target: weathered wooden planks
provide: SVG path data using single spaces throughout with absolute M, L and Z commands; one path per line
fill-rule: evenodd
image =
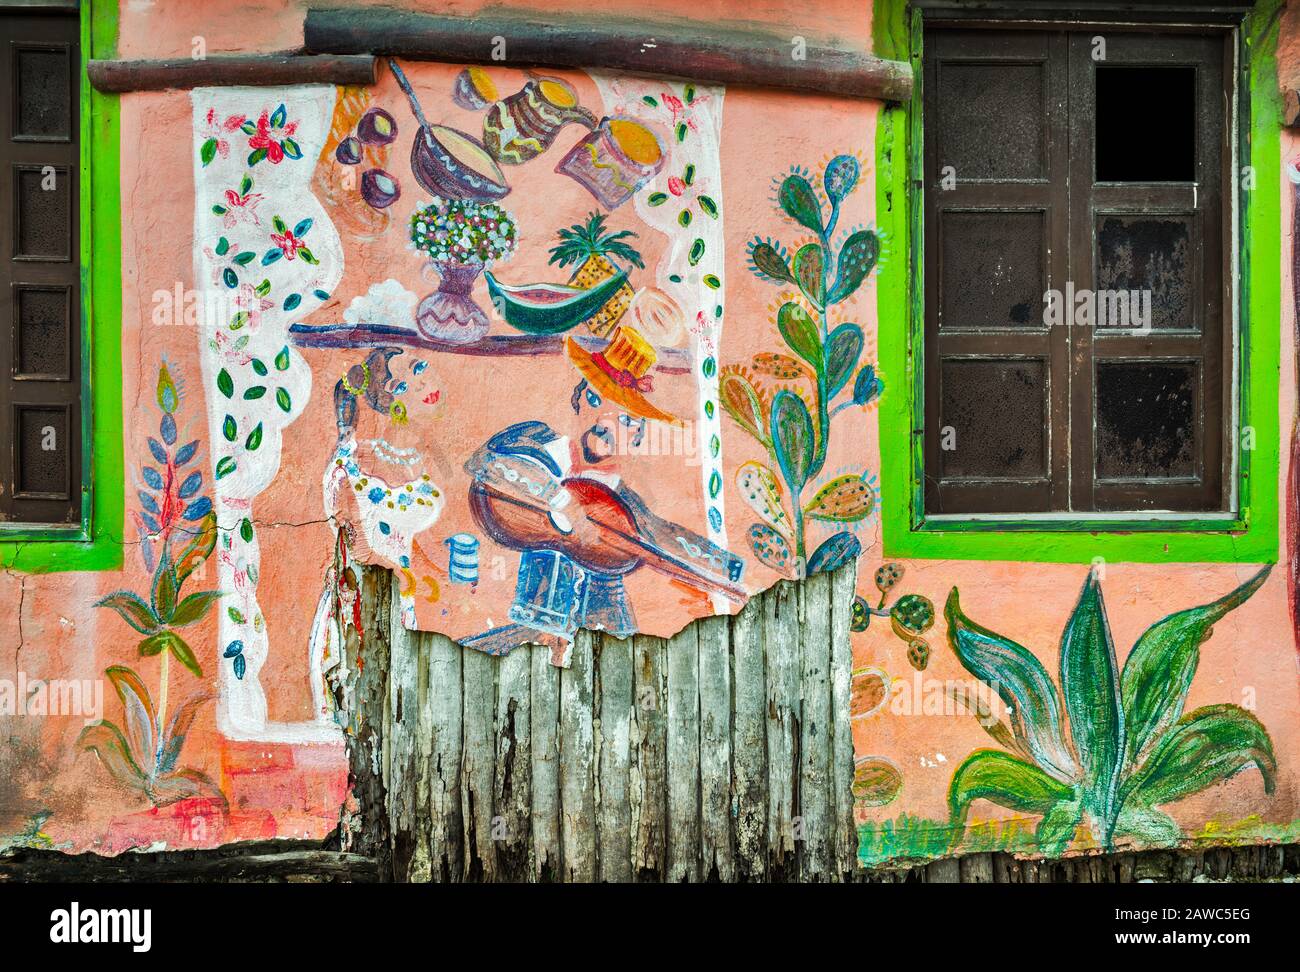
M 442 636 L 409 632 L 401 627 L 395 590 L 386 572 L 367 568 L 363 585 L 364 637 L 349 640 L 345 698 L 360 822 L 350 828 L 395 879 L 417 881 L 562 881 L 845 880 L 857 875 L 851 788 L 854 759 L 847 706 L 851 659 L 848 626 L 854 583 L 853 569 L 777 587 L 754 599 L 738 616 L 705 619 L 667 640 L 642 635 L 626 640 L 580 631 L 569 670 L 554 669 L 545 650 L 523 648 L 502 659 L 462 649 Z

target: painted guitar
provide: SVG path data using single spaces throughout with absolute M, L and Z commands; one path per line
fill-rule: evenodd
M 616 488 L 591 475 L 557 476 L 553 464 L 525 455 L 495 453 L 486 449 L 466 466 L 475 478 L 470 490 L 471 512 L 483 532 L 506 548 L 517 550 L 549 549 L 559 551 L 584 568 L 597 574 L 625 575 L 644 565 L 697 589 L 743 602 L 747 594 L 738 584 L 744 565 L 741 559 L 690 530 L 652 514 L 637 494 L 622 486 Z

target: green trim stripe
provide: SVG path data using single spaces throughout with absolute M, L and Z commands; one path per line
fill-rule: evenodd
M 1279 401 L 1281 268 L 1281 109 L 1275 56 L 1281 0 L 1260 0 L 1243 29 L 1245 60 L 1241 77 L 1250 125 L 1239 146 L 1242 160 L 1253 168 L 1254 188 L 1242 193 L 1240 425 L 1254 429 L 1254 450 L 1240 452 L 1239 517 L 1226 523 L 1192 519 L 1174 526 L 1156 521 L 1110 522 L 1060 519 L 1049 526 L 1030 521 L 994 526 L 987 523 L 921 523 L 923 384 L 921 380 L 923 280 L 920 145 L 922 92 L 920 11 L 909 11 L 906 0 L 876 0 L 873 10 L 874 53 L 885 58 L 911 60 L 916 81 L 911 105 L 881 106 L 875 139 L 877 224 L 888 239 L 893 259 L 881 267 L 877 288 L 879 366 L 886 388 L 879 410 L 883 555 L 900 558 L 1085 563 L 1101 558 L 1114 562 L 1277 562 L 1279 546 L 1278 488 L 1280 463 Z
M 82 295 L 82 417 L 83 496 L 81 529 L 76 531 L 44 527 L 7 529 L 0 533 L 0 564 L 9 569 L 34 573 L 75 570 L 88 571 L 120 568 L 123 557 L 124 492 L 121 336 L 121 249 L 119 161 L 119 98 L 94 91 L 86 81 L 85 64 L 91 57 L 112 58 L 116 52 L 118 9 L 114 0 L 84 0 L 81 5 L 80 178 L 81 289 Z

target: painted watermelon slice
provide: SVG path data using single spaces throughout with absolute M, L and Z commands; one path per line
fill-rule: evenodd
M 606 303 L 616 295 L 627 279 L 626 272 L 620 272 L 589 289 L 553 283 L 538 283 L 513 286 L 500 283 L 489 270 L 484 276 L 493 304 L 512 327 L 529 334 L 557 334 L 571 329 L 597 314 Z

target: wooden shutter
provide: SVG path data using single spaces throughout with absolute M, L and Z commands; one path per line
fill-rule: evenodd
M 0 98 L 0 194 L 9 204 L 0 210 L 7 214 L 0 241 L 0 413 L 0 520 L 22 523 L 78 523 L 81 509 L 80 408 L 81 389 L 78 212 L 79 150 L 79 62 L 77 17 L 70 15 L 0 14 L 0 74 L 5 92 Z
M 1220 33 L 1036 29 L 1010 30 L 964 27 L 927 29 L 924 72 L 925 282 L 925 509 L 929 514 L 1225 510 L 1230 503 L 1232 340 L 1226 255 L 1231 251 L 1228 107 L 1231 103 L 1230 42 Z M 1143 334 L 1112 327 L 1048 325 L 1044 294 L 1071 291 L 1151 291 L 1152 329 Z M 1186 132 L 1186 144 L 1168 134 Z

